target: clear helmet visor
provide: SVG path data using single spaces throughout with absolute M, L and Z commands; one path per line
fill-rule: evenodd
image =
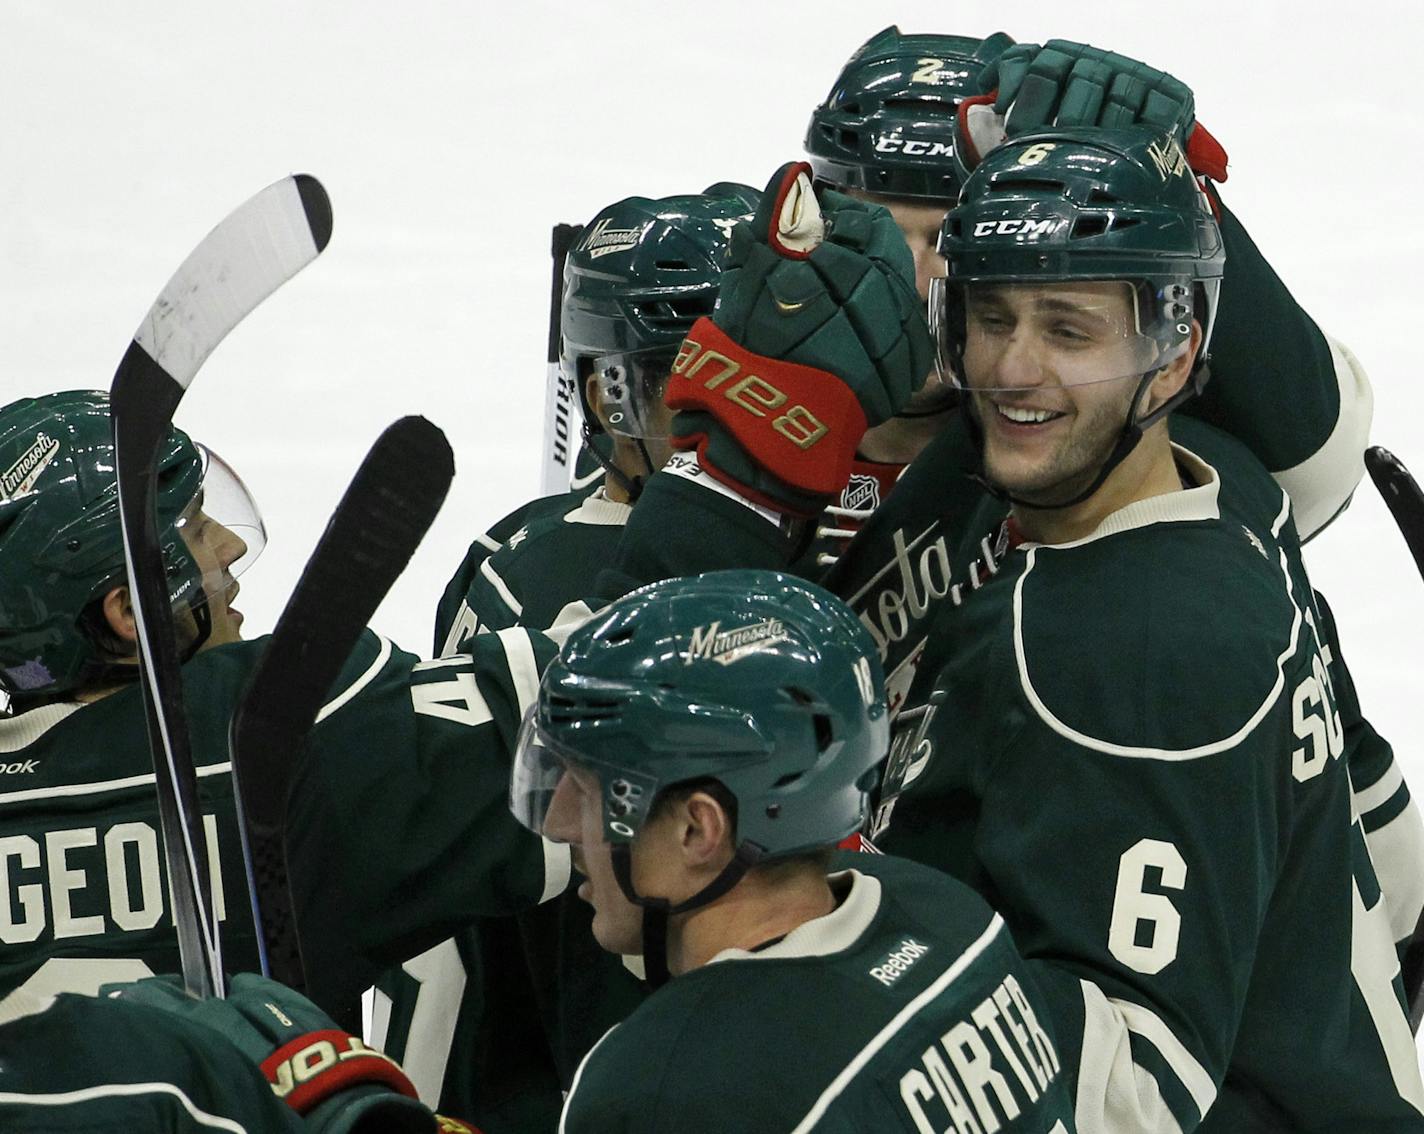
M 668 436 L 671 414 L 663 401 L 677 349 L 675 345 L 598 356 L 593 361 L 593 372 L 602 402 L 609 431 L 622 436 L 646 440 L 662 440 Z
M 1192 316 L 1189 296 L 1151 296 L 1126 280 L 986 283 L 966 283 L 939 278 L 931 284 L 930 318 L 942 378 L 973 395 L 1012 395 L 1037 390 L 1132 382 L 1178 358 L 1189 346 Z
M 519 823 L 531 831 L 555 842 L 572 842 L 579 838 L 585 813 L 596 809 L 605 842 L 632 842 L 646 818 L 658 788 L 658 781 L 647 774 L 573 751 L 543 729 L 537 719 L 537 705 L 527 711 L 517 740 L 510 785 L 510 810 Z
M 197 445 L 203 464 L 201 489 L 174 524 L 192 558 L 205 594 L 216 595 L 231 589 L 236 579 L 258 558 L 266 544 L 265 526 L 252 495 L 236 472 L 216 453 L 202 445 Z

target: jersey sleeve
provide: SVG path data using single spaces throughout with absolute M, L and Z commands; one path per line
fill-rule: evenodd
M 1237 219 L 1211 190 L 1228 255 L 1211 345 L 1211 379 L 1200 397 L 1187 404 L 1183 411 L 1224 429 L 1245 443 L 1293 499 L 1296 524 L 1303 539 L 1310 539 L 1345 507 L 1364 473 L 1363 457 L 1373 413 L 1373 396 L 1368 376 L 1350 349 L 1323 332 L 1293 297 Z
M 1322 655 L 1329 668 L 1344 733 L 1346 759 L 1351 782 L 1353 811 L 1359 818 L 1389 916 L 1392 936 L 1402 955 L 1424 911 L 1424 823 L 1389 742 L 1376 731 L 1362 713 L 1356 689 L 1341 652 L 1334 616 L 1322 595 L 1314 593 L 1319 620 Z
M 248 1133 L 253 1134 L 299 1134 L 307 1127 L 298 1114 L 277 1098 L 255 1064 L 221 1035 L 207 1027 L 187 1025 L 166 1012 L 139 1005 L 65 994 L 44 1011 L 5 1023 L 1 1042 L 8 1056 L 0 1061 L 0 1128 L 11 1134 L 90 1134 L 94 1131 L 170 1131 L 174 1134 Z
M 524 711 L 536 696 L 540 671 L 554 655 L 554 644 L 541 635 L 519 629 L 478 636 L 470 642 L 471 653 L 423 662 L 368 632 L 312 732 L 294 784 L 288 818 L 288 857 L 304 950 L 323 961 L 312 972 L 311 996 L 320 1004 L 340 1003 L 372 984 L 379 970 L 428 949 L 477 916 L 517 913 L 563 891 L 570 875 L 568 847 L 541 839 L 518 824 L 508 809 L 508 787 L 514 747 Z
M 665 467 L 649 479 L 624 528 L 614 560 L 598 574 L 593 586 L 596 598 L 611 602 L 641 585 L 670 578 L 729 568 L 785 569 L 798 549 L 781 527 L 776 514 L 750 505 L 708 477 L 689 454 L 675 454 Z
M 489 559 L 520 529 L 533 506 L 532 501 L 509 514 L 472 542 L 465 557 L 448 583 L 437 605 L 434 630 L 433 649 L 436 656 L 443 656 L 460 651 L 471 636 L 481 628 L 477 615 L 470 607 L 467 598 Z M 512 621 L 499 624 L 495 629 L 513 625 Z

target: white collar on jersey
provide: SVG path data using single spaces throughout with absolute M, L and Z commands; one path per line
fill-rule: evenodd
M 732 948 L 719 952 L 708 963 L 730 960 L 765 960 L 825 956 L 845 951 L 854 945 L 870 926 L 879 910 L 881 901 L 881 884 L 877 878 L 850 869 L 827 876 L 832 888 L 840 892 L 849 883 L 849 889 L 840 905 L 830 913 L 802 924 L 773 945 L 754 951 Z
M 38 741 L 45 732 L 85 705 L 77 702 L 58 702 L 46 704 L 32 709 L 11 718 L 0 718 L 0 754 L 18 752 Z
M 600 487 L 579 503 L 577 507 L 564 515 L 563 522 L 594 525 L 613 526 L 624 526 L 632 509 L 631 504 L 616 502 L 607 498 L 604 486 Z
M 1050 550 L 1077 547 L 1114 534 L 1158 523 L 1215 520 L 1220 518 L 1219 502 L 1220 478 L 1216 470 L 1204 460 L 1178 444 L 1171 443 L 1177 466 L 1195 482 L 1197 487 L 1169 492 L 1134 502 L 1107 516 L 1093 532 L 1075 541 L 1048 545 L 1026 542 L 1019 546 L 1024 550 L 1042 547 Z

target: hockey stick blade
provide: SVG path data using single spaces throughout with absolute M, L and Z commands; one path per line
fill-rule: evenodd
M 1365 462 L 1369 475 L 1391 514 L 1420 572 L 1424 577 L 1424 493 L 1402 461 L 1385 448 L 1376 446 L 1365 451 Z M 1424 1016 L 1424 914 L 1422 914 L 1407 944 L 1401 966 L 1403 983 L 1411 1028 L 1417 1034 Z
M 284 831 L 287 800 L 299 751 L 339 675 L 375 611 L 412 556 L 443 503 L 454 474 L 453 455 L 442 431 L 422 417 L 406 417 L 391 425 L 374 444 L 337 507 L 280 618 L 232 718 L 229 743 L 242 820 L 243 843 L 265 973 L 300 991 L 306 986 L 286 864 Z
M 201 365 L 227 334 L 275 289 L 319 255 L 329 241 L 332 224 L 330 204 L 322 185 L 309 175 L 294 175 L 269 186 L 233 211 L 193 249 L 149 309 L 119 365 L 112 384 L 110 402 L 121 525 L 139 648 L 140 680 L 156 776 L 160 819 L 185 987 L 194 996 L 222 995 L 222 967 L 218 928 L 209 893 L 208 858 L 183 703 L 175 627 L 157 517 L 157 454 L 177 407 Z

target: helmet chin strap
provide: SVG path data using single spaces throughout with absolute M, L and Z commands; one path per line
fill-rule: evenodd
M 737 848 L 733 857 L 713 881 L 693 896 L 675 905 L 663 898 L 639 896 L 634 887 L 632 877 L 632 848 L 630 843 L 615 843 L 611 849 L 613 872 L 623 894 L 630 902 L 643 908 L 642 943 L 646 979 L 655 990 L 670 979 L 667 952 L 668 925 L 670 917 L 707 905 L 731 890 L 745 875 L 747 871 L 764 859 L 765 851 L 756 844 L 744 841 Z
M 1167 364 L 1146 372 L 1140 377 L 1122 429 L 1113 448 L 1088 487 L 1067 501 L 1048 504 L 1017 497 L 1001 486 L 989 480 L 987 474 L 975 475 L 971 478 L 984 486 L 991 494 L 1016 506 L 1045 511 L 1057 510 L 1075 506 L 1089 499 L 1100 489 L 1112 473 L 1138 444 L 1144 432 L 1197 393 L 1205 385 L 1208 375 L 1203 363 L 1197 367 L 1198 373 L 1192 374 L 1182 388 L 1145 416 L 1138 419 L 1138 410 L 1153 380 Z M 968 420 L 973 441 L 983 458 L 983 427 L 971 398 L 967 398 Z
M 593 443 L 594 431 L 589 422 L 585 421 L 582 426 L 581 434 L 585 447 L 603 469 L 606 475 L 616 482 L 628 498 L 630 504 L 637 503 L 647 479 L 654 472 L 653 463 L 642 438 L 634 438 L 648 470 L 645 477 L 630 476 L 614 464 L 612 460 L 604 456 Z

